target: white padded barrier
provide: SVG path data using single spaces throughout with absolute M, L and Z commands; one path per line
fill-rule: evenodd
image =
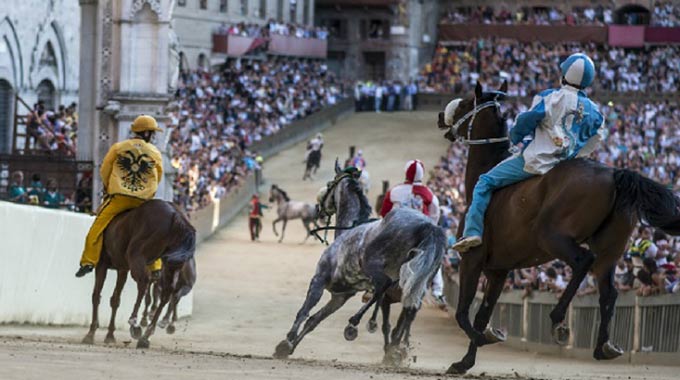
M 89 325 L 91 318 L 91 297 L 94 281 L 94 271 L 83 278 L 75 278 L 86 234 L 93 220 L 92 216 L 60 210 L 52 210 L 34 206 L 20 205 L 0 201 L 0 323 L 25 323 L 59 325 Z M 136 284 L 128 274 L 116 321 L 117 326 L 126 327 L 136 295 Z M 109 301 L 116 279 L 116 272 L 110 269 L 102 294 L 99 310 L 99 326 L 106 326 L 110 317 Z M 178 316 L 191 315 L 194 297 L 192 292 L 181 300 L 178 309 Z

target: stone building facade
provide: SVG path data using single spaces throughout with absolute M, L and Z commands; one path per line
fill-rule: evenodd
M 316 24 L 327 27 L 330 31 L 328 54 L 328 66 L 342 77 L 353 80 L 399 80 L 406 81 L 416 76 L 420 66 L 431 57 L 435 46 L 440 2 L 436 0 L 316 0 Z
M 24 0 L 12 1 L 10 6 L 0 6 L 0 153 L 8 153 L 12 146 L 13 132 L 13 117 L 15 113 L 15 95 L 19 95 L 31 108 L 36 101 L 42 100 L 51 108 L 55 108 L 59 105 L 78 101 L 78 70 L 80 57 L 79 50 L 80 13 L 78 0 Z M 28 111 L 20 104 L 20 114 L 24 114 Z
M 207 67 L 210 63 L 212 40 L 212 34 L 224 23 L 229 24 L 242 22 L 249 23 L 264 24 L 270 19 L 306 25 L 313 24 L 314 18 L 314 0 L 176 0 L 173 18 L 173 28 L 177 36 L 184 67 L 195 68 L 200 66 Z

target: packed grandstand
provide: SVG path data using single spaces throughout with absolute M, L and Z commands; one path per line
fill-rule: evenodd
M 174 186 L 174 202 L 188 212 L 199 210 L 238 187 L 260 164 L 252 144 L 285 128 L 293 122 L 334 104 L 344 97 L 354 96 L 358 111 L 396 111 L 417 109 L 417 93 L 447 94 L 452 97 L 470 92 L 477 81 L 492 87 L 507 80 L 511 99 L 502 106 L 508 129 L 518 113 L 525 111 L 536 92 L 558 85 L 560 61 L 573 52 L 587 51 L 597 64 L 597 74 L 591 95 L 600 102 L 609 132 L 608 140 L 591 157 L 610 166 L 633 169 L 677 191 L 680 187 L 680 110 L 677 103 L 677 93 L 680 86 L 680 47 L 676 45 L 650 45 L 632 48 L 593 42 L 524 42 L 497 36 L 464 41 L 439 41 L 431 61 L 423 65 L 419 75 L 407 81 L 360 81 L 349 85 L 335 76 L 324 60 L 295 58 L 231 59 L 211 71 L 200 69 L 182 71 L 174 97 L 178 108 L 170 114 L 172 165 L 177 171 Z M 675 270 L 680 266 L 680 241 L 640 228 L 628 256 L 619 263 L 616 282 L 621 290 L 635 286 L 641 295 L 680 291 L 680 283 Z M 449 9 L 443 13 L 442 23 L 606 25 L 614 23 L 612 10 L 604 7 L 580 8 L 566 14 L 558 9 L 534 11 L 481 8 Z M 443 211 L 441 224 L 454 235 L 465 209 L 464 179 L 465 147 L 452 144 L 431 173 L 429 184 L 437 191 Z M 65 156 L 74 156 L 78 121 L 75 104 L 50 111 L 38 102 L 29 115 L 28 127 L 41 150 Z M 61 194 L 54 179 L 35 176 L 30 180 L 17 171 L 10 177 L 9 200 L 86 211 L 89 199 L 79 191 Z M 513 272 L 507 286 L 511 288 L 551 290 L 559 293 L 569 279 L 570 270 L 561 263 L 554 262 L 541 267 Z M 263 26 L 244 24 L 223 25 L 218 33 L 256 37 L 272 34 L 293 35 L 300 38 L 327 38 L 325 29 L 276 22 L 272 20 Z M 659 2 L 652 13 L 651 25 L 677 26 L 679 8 L 668 2 Z M 582 295 L 594 290 L 593 278 L 589 277 L 582 287 Z M 640 268 L 648 277 L 626 277 L 634 266 Z M 456 255 L 452 252 L 450 267 L 455 271 Z M 627 21 L 632 24 L 639 22 L 631 16 Z

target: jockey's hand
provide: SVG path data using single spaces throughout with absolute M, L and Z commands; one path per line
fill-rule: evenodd
M 523 148 L 524 148 L 524 144 L 525 143 L 521 142 L 516 145 L 512 146 L 509 148 L 509 152 L 514 155 L 520 154 L 521 153 Z

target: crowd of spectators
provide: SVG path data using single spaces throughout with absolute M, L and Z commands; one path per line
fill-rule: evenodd
M 421 73 L 422 79 L 420 91 L 434 93 L 461 93 L 470 91 L 478 80 L 488 83 L 493 79 L 506 79 L 509 83 L 509 94 L 513 96 L 529 96 L 546 88 L 555 87 L 560 79 L 559 63 L 570 54 L 574 52 L 587 52 L 595 62 L 597 72 L 594 90 L 625 92 L 630 91 L 657 92 L 671 93 L 680 90 L 680 47 L 671 45 L 667 46 L 650 47 L 640 50 L 628 50 L 590 44 L 566 43 L 557 44 L 539 43 L 526 44 L 515 40 L 487 39 L 480 39 L 466 43 L 449 46 L 439 46 L 436 50 L 432 62 L 425 65 Z
M 515 11 L 511 11 L 504 7 L 496 8 L 489 6 L 451 8 L 443 14 L 442 22 L 447 23 L 505 24 L 510 25 L 609 25 L 615 22 L 613 8 L 601 5 L 593 7 L 573 7 L 568 13 L 556 8 L 535 7 L 537 8 L 521 7 Z M 633 25 L 644 23 L 646 19 L 650 17 L 649 24 L 653 26 L 672 27 L 680 26 L 680 6 L 671 1 L 656 1 L 649 17 L 639 12 L 625 12 L 620 22 Z
M 379 82 L 369 81 L 357 81 L 354 86 L 355 112 L 370 111 L 378 112 L 385 111 L 389 112 L 401 110 L 410 111 L 415 108 L 415 101 L 418 91 L 418 87 L 415 81 L 411 81 L 407 83 L 398 80 L 394 81 L 383 81 Z
M 43 101 L 38 101 L 29 112 L 26 117 L 26 132 L 27 138 L 33 141 L 32 148 L 34 151 L 69 157 L 75 156 L 78 124 L 77 103 L 72 103 L 68 106 L 63 105 L 59 106 L 57 110 L 48 109 Z M 25 146 L 30 149 L 30 143 L 26 140 Z
M 32 174 L 29 182 L 27 186 L 24 173 L 20 169 L 11 173 L 7 196 L 7 200 L 12 202 L 40 206 L 55 209 L 66 209 L 71 211 L 86 212 L 91 211 L 91 197 L 90 195 L 92 186 L 91 177 L 91 173 L 84 173 L 79 175 L 80 179 L 75 191 L 67 192 L 62 191 L 59 187 L 59 182 L 56 177 L 49 177 L 44 183 L 41 175 L 37 173 Z
M 256 153 L 249 150 L 251 144 L 276 133 L 289 124 L 336 102 L 343 96 L 342 87 L 323 62 L 313 60 L 272 58 L 266 61 L 248 60 L 230 60 L 219 72 L 187 71 L 181 73 L 175 97 L 178 109 L 171 114 L 171 127 L 173 131 L 169 142 L 173 153 L 172 164 L 177 170 L 174 202 L 188 211 L 196 210 L 223 196 L 243 182 L 249 172 L 257 169 L 261 160 Z
M 552 25 L 594 25 L 611 24 L 613 21 L 613 10 L 600 5 L 593 8 L 573 8 L 571 12 L 566 13 L 556 8 L 533 8 L 523 7 L 514 12 L 509 11 L 507 8 L 503 7 L 496 9 L 490 6 L 480 6 L 476 8 L 453 8 L 443 14 L 442 22 L 457 23 L 509 24 Z
M 264 25 L 253 23 L 244 23 L 244 22 L 228 25 L 224 22 L 217 30 L 217 34 L 230 35 L 236 35 L 245 37 L 262 38 L 266 38 L 274 35 L 293 36 L 297 38 L 307 38 L 328 39 L 328 31 L 323 27 L 317 27 L 310 25 L 303 25 L 295 23 L 289 23 L 281 22 L 271 19 Z
M 677 191 L 680 191 L 680 128 L 680 105 L 665 101 L 654 103 L 633 102 L 628 104 L 616 104 L 609 102 L 600 106 L 610 133 L 607 139 L 591 157 L 610 166 L 626 168 L 639 172 Z M 634 290 L 640 296 L 680 292 L 680 283 L 677 271 L 680 266 L 680 241 L 647 227 L 640 227 L 635 233 L 623 258 L 618 262 L 616 270 L 616 287 L 622 291 Z M 442 207 L 442 225 L 447 229 L 452 242 L 465 210 L 465 197 L 464 176 L 467 153 L 465 147 L 453 143 L 430 174 L 428 185 L 437 193 Z M 523 289 L 527 294 L 533 291 L 550 291 L 560 295 L 571 277 L 571 269 L 560 261 L 554 261 L 540 266 L 511 272 L 506 285 L 506 289 Z M 508 128 L 512 127 L 516 115 L 527 109 L 527 105 L 515 100 L 504 103 L 501 112 L 506 119 Z M 597 281 L 590 272 L 579 288 L 578 294 L 583 295 L 597 292 Z M 455 272 L 459 255 L 451 251 L 448 269 Z

